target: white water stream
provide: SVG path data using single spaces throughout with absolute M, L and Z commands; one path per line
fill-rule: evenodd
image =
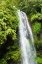
M 20 44 L 21 52 L 22 60 L 21 64 L 37 64 L 36 59 L 35 61 L 36 55 L 36 51 L 35 50 L 33 37 L 31 28 L 30 27 L 29 22 L 25 13 L 19 10 L 18 11 L 18 12 L 20 19 L 19 31 L 20 39 Z

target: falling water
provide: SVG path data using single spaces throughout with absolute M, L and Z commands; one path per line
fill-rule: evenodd
M 20 19 L 19 31 L 20 39 L 20 44 L 21 52 L 22 60 L 21 64 L 37 64 L 36 59 L 36 53 L 34 45 L 33 37 L 32 32 L 30 27 L 29 22 L 25 13 L 19 10 L 18 11 L 18 12 Z

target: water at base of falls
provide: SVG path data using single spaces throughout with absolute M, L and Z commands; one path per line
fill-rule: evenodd
M 22 60 L 21 64 L 37 64 L 36 59 L 36 53 L 34 45 L 33 37 L 31 28 L 30 27 L 29 22 L 25 13 L 19 10 L 18 11 L 18 12 L 20 19 L 19 31 L 20 39 L 20 44 L 21 52 Z

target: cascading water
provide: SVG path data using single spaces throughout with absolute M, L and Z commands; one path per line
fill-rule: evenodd
M 21 64 L 37 64 L 36 59 L 36 53 L 34 45 L 33 37 L 31 29 L 26 15 L 25 13 L 19 10 L 18 11 L 18 12 L 20 19 L 19 32 L 20 38 L 20 42 L 21 52 L 22 60 Z

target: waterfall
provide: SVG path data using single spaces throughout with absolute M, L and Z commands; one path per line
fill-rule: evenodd
M 18 13 L 20 18 L 19 31 L 20 38 L 19 36 L 20 40 L 20 44 L 21 52 L 22 60 L 21 64 L 37 64 L 36 59 L 36 51 L 35 50 L 33 37 L 31 28 L 30 27 L 29 22 L 25 13 L 19 10 L 18 9 Z

